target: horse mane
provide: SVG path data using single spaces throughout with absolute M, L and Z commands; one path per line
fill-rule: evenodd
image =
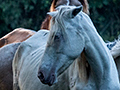
M 90 74 L 90 69 L 91 71 L 90 66 L 86 59 L 84 52 L 82 52 L 80 57 L 78 58 L 77 59 L 78 71 L 79 69 L 78 73 L 79 71 L 79 76 L 80 80 L 84 82 L 85 84 L 87 82 Z
M 56 4 L 58 0 L 53 0 L 53 1 L 50 8 L 50 12 L 56 11 L 55 10 Z
M 70 5 L 74 6 L 72 5 L 76 6 L 80 6 L 82 3 L 83 7 L 83 12 L 84 12 L 89 15 L 89 5 L 87 1 L 88 0 L 78 0 L 78 2 L 74 0 L 69 1 L 71 2 Z M 50 26 L 49 23 L 50 25 L 51 16 L 49 15 L 48 14 L 42 23 L 41 26 L 40 30 L 41 29 L 45 29 L 50 30 Z M 52 12 L 56 10 L 55 8 L 61 5 L 65 5 L 63 4 L 67 2 L 63 0 L 53 0 L 53 1 L 50 8 L 50 12 Z
M 43 22 L 42 21 L 41 28 L 39 29 L 43 29 L 50 30 L 50 26 L 49 23 L 50 25 L 51 16 L 49 15 L 47 15 Z M 51 12 L 55 11 L 55 7 L 57 0 L 53 0 L 53 1 L 50 8 L 50 12 Z
M 50 30 L 50 24 L 51 16 L 49 15 L 47 15 L 43 22 L 42 21 L 41 28 L 39 29 L 43 29 Z

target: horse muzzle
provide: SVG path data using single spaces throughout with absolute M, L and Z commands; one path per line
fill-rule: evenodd
M 43 71 L 41 70 L 39 70 L 38 75 L 38 77 L 43 84 L 49 84 L 47 85 L 52 86 L 55 82 L 56 84 L 56 75 L 54 73 L 50 73 L 49 75 Z

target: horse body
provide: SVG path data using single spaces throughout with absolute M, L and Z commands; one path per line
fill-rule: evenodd
M 83 75 L 85 71 L 87 74 L 85 66 L 86 65 L 83 58 L 78 58 L 64 73 L 59 76 L 58 81 L 54 86 L 50 87 L 41 83 L 37 77 L 37 74 L 42 55 L 43 55 L 44 51 L 46 45 L 49 32 L 50 31 L 43 31 L 41 30 L 38 32 L 30 38 L 23 42 L 21 44 L 16 52 L 16 54 L 13 61 L 13 80 L 14 80 L 13 85 L 14 90 L 73 90 L 82 88 L 83 87 L 83 83 L 80 82 L 82 79 L 84 82 L 83 77 L 84 76 L 86 78 L 84 75 L 81 76 L 81 79 L 79 79 L 79 73 Z M 83 62 L 84 62 L 84 64 L 77 67 L 77 65 L 76 67 L 78 61 Z M 80 70 L 79 71 L 78 67 L 80 68 Z M 81 84 L 81 87 L 80 86 Z
M 49 31 L 41 30 L 38 32 L 30 38 L 23 42 L 21 44 L 18 49 L 14 58 L 13 65 L 13 69 L 14 75 L 13 73 L 14 79 L 14 90 L 83 90 L 83 87 L 87 85 L 86 84 L 88 81 L 89 74 L 90 70 L 89 66 L 86 65 L 86 59 L 84 53 L 82 53 L 80 57 L 77 58 L 74 62 L 63 74 L 59 76 L 58 81 L 54 86 L 50 87 L 41 83 L 37 77 L 38 67 L 39 69 L 39 64 L 41 61 L 42 56 L 44 53 L 44 52 L 47 42 Z
M 24 41 L 28 38 L 32 36 L 34 33 L 35 35 L 35 31 L 34 31 L 27 29 L 22 28 L 18 28 L 16 29 L 4 36 L 5 37 L 0 38 L 0 47 L 4 47 L 3 46 L 11 43 L 15 43 Z
M 20 42 L 21 42 L 32 36 L 32 35 L 36 33 L 37 32 L 27 29 L 22 28 L 18 28 L 14 30 L 6 35 L 0 39 L 0 48 L 1 46 L 0 51 L 0 57 L 1 55 L 0 61 L 1 65 L 0 63 L 0 74 L 1 72 L 0 77 L 0 90 L 13 90 L 13 79 L 12 64 L 13 58 L 17 49 L 20 44 Z
M 12 65 L 12 61 L 15 54 L 15 52 L 17 49 L 17 47 L 21 44 L 19 43 L 13 43 L 15 44 L 10 44 L 5 46 L 2 48 L 0 48 L 0 90 L 13 90 L 13 84 L 12 86 L 13 80 Z
M 90 70 L 89 69 L 86 65 L 85 57 L 84 59 L 82 54 L 82 58 L 78 58 L 70 67 L 68 70 L 61 75 L 58 81 L 60 82 L 58 83 L 54 86 L 54 90 L 59 90 L 56 88 L 60 88 L 62 90 L 61 87 L 62 85 L 63 90 L 65 89 L 66 90 L 73 90 L 78 89 L 78 90 L 82 89 L 86 82 L 87 82 L 87 77 L 88 79 L 87 74 L 88 74 Z M 18 46 L 19 46 L 19 42 L 18 44 L 14 43 L 15 44 L 12 44 L 5 46 L 0 49 L 1 63 L 0 70 L 2 74 L 0 76 L 1 77 L 0 80 L 0 90 L 13 90 L 12 85 L 13 81 L 12 70 L 11 71 L 12 67 L 11 68 L 12 64 L 11 64 L 15 53 Z M 36 76 L 35 74 L 33 76 L 33 73 L 34 73 L 36 72 L 31 72 L 31 71 L 35 71 L 35 68 L 32 69 L 30 68 L 29 67 L 34 66 L 32 63 L 31 66 L 30 65 L 30 63 L 28 67 L 28 68 L 25 69 L 26 70 L 22 69 L 24 73 L 21 74 L 23 74 L 30 73 L 26 75 L 29 75 L 30 77 L 35 76 Z M 37 80 L 39 86 L 39 89 L 48 90 L 52 90 L 47 86 L 42 85 L 41 87 L 41 83 L 36 79 L 38 78 L 36 77 L 34 79 L 35 82 Z M 115 59 L 116 65 L 117 63 L 118 73 L 120 69 L 119 68 L 119 57 Z M 117 43 L 117 48 L 112 48 L 111 54 L 114 50 L 114 52 L 119 51 L 119 46 L 118 48 L 119 43 Z M 24 82 L 26 79 L 20 82 L 22 83 L 26 83 L 30 82 L 31 84 L 33 81 L 27 78 L 27 80 L 28 82 Z M 34 63 L 38 62 L 37 63 L 41 61 L 32 61 L 30 61 Z M 23 68 L 27 65 L 28 64 L 24 64 Z M 30 62 L 29 60 L 28 59 L 27 63 Z M 80 65 L 77 64 L 79 61 Z M 28 90 L 32 87 L 30 86 Z M 119 56 L 119 52 L 117 55 L 118 56 Z M 40 40 L 38 39 L 39 40 L 35 42 L 37 42 Z M 34 42 L 34 40 L 31 41 Z M 45 39 L 44 43 L 46 41 Z M 38 66 L 35 67 L 38 68 Z M 26 71 L 29 70 L 29 72 Z M 36 88 L 32 89 L 34 90 Z M 35 46 L 38 47 L 40 46 Z M 37 68 L 36 71 L 37 73 Z M 64 82 L 64 87 L 63 85 Z M 35 83 L 34 85 L 36 86 Z M 37 40 L 36 38 L 35 40 Z M 35 45 L 37 45 L 36 43 Z M 26 45 L 25 47 L 27 47 Z M 117 54 L 113 54 L 115 55 Z M 82 83 L 81 81 L 82 79 Z M 26 88 L 25 90 L 27 90 Z M 27 55 L 28 57 L 28 54 Z M 7 56 L 4 56 L 5 55 Z M 53 90 L 53 87 L 52 89 Z
M 62 6 L 59 11 L 54 12 L 49 14 L 53 16 L 53 17 L 51 21 L 51 29 L 50 34 L 45 51 L 41 60 L 38 75 L 39 79 L 45 84 L 51 85 L 55 83 L 57 79 L 57 75 L 58 76 L 71 65 L 72 62 L 78 57 L 79 57 L 82 52 L 84 53 L 85 57 L 89 64 L 91 72 L 90 70 L 87 81 L 82 87 L 82 90 L 118 90 L 120 89 L 118 75 L 116 67 L 112 57 L 109 51 L 104 42 L 97 32 L 91 20 L 85 13 L 81 12 L 77 12 L 81 10 L 81 7 L 63 6 Z M 47 71 L 47 72 L 45 71 L 46 69 Z
M 48 86 L 41 83 L 37 77 L 38 67 L 41 60 L 41 56 L 43 55 L 43 52 L 45 48 L 47 42 L 46 42 L 48 37 L 49 31 L 45 30 L 41 30 L 39 31 L 34 35 L 28 39 L 26 41 L 22 42 L 17 51 L 13 61 L 13 75 L 14 79 L 13 86 L 13 90 L 69 90 L 68 81 L 68 77 L 67 75 L 69 74 L 65 74 L 68 72 L 66 72 L 59 77 L 59 83 L 51 87 Z

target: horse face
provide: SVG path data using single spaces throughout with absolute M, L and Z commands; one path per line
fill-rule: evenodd
M 55 12 L 54 14 L 52 13 L 54 17 L 52 18 L 51 23 L 52 24 L 51 26 L 50 35 L 47 44 L 46 49 L 42 58 L 41 61 L 38 73 L 38 76 L 42 83 L 43 82 L 45 84 L 51 85 L 55 83 L 57 80 L 56 76 L 57 77 L 58 76 L 71 65 L 74 60 L 80 55 L 84 48 L 84 38 L 82 34 L 78 29 L 79 28 L 80 28 L 78 24 L 76 23 L 79 23 L 73 20 L 78 20 L 77 18 L 73 18 L 77 15 L 77 13 L 81 11 L 81 7 L 75 8 L 75 7 L 73 8 L 67 8 L 62 9 L 59 11 L 57 11 L 57 15 L 55 17 Z M 63 12 L 62 11 L 62 10 L 67 10 Z M 62 16 L 61 14 L 62 12 Z

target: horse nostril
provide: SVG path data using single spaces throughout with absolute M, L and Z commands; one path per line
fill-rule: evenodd
M 50 86 L 54 84 L 55 80 L 55 74 L 51 74 L 51 75 L 48 85 Z
M 42 81 L 44 81 L 44 76 L 42 72 L 39 72 L 38 74 L 38 78 Z
M 54 74 L 51 75 L 54 79 L 55 75 Z

